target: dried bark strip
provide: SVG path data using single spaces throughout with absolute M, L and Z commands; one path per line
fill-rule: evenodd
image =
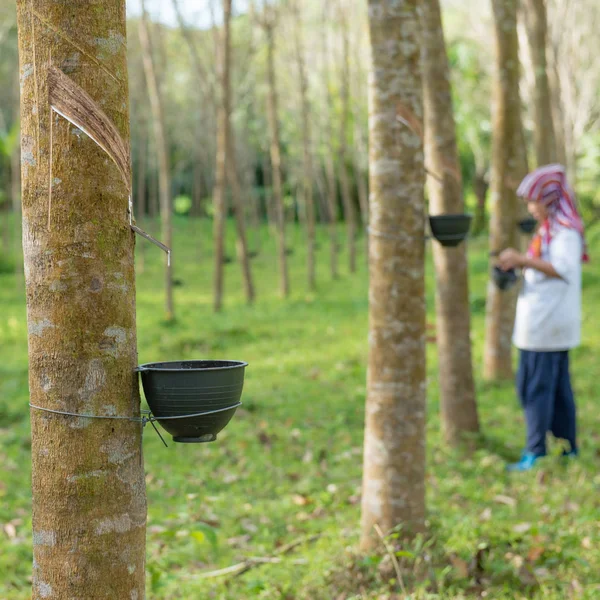
M 387 0 L 369 0 L 369 21 L 372 51 L 369 94 L 370 166 L 370 226 L 376 231 L 395 233 L 394 238 L 372 235 L 370 241 L 369 343 L 362 507 L 362 549 L 373 549 L 379 541 L 373 529 L 376 522 L 385 533 L 400 524 L 403 535 L 409 536 L 423 529 L 425 512 L 425 312 L 424 259 L 424 178 L 423 144 L 419 136 L 397 120 L 396 106 L 402 105 L 422 121 L 422 86 L 418 38 L 418 0 L 391 2 Z
M 54 74 L 48 66 L 70 60 L 72 81 L 101 107 L 127 148 L 129 140 L 125 5 L 124 0 L 106 0 L 94 10 L 77 0 L 38 0 L 34 50 L 31 4 L 28 0 L 17 1 L 22 94 L 21 101 L 22 146 L 29 158 L 23 162 L 23 232 L 29 337 L 29 382 L 31 403 L 50 409 L 86 414 L 139 416 L 138 382 L 134 372 L 137 361 L 135 311 L 134 239 L 127 217 L 128 193 L 121 171 L 93 141 L 64 119 L 54 115 L 52 231 L 47 230 L 47 199 L 50 168 L 50 91 Z M 83 419 L 32 410 L 33 574 L 32 599 L 90 598 L 90 589 L 97 599 L 144 598 L 146 501 L 140 424 L 125 420 Z M 78 45 L 95 48 L 102 66 L 84 68 L 73 56 L 73 40 L 84 40 Z
M 48 98 L 52 109 L 80 129 L 96 142 L 112 159 L 117 166 L 129 192 L 131 190 L 131 167 L 129 146 L 125 144 L 116 127 L 94 100 L 79 86 L 75 82 L 52 64 L 48 70 Z

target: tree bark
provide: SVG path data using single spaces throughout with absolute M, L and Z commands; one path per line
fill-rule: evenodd
M 347 156 L 347 139 L 350 114 L 350 64 L 348 21 L 344 11 L 344 7 L 340 6 L 342 33 L 342 50 L 341 93 L 341 108 L 339 150 L 338 156 L 342 197 L 344 208 L 347 236 L 349 269 L 352 274 L 356 271 L 356 209 L 348 175 Z
M 226 205 L 226 182 L 229 158 L 228 154 L 229 108 L 226 104 L 229 100 L 228 88 L 230 61 L 230 28 L 231 0 L 224 0 L 223 5 L 224 20 L 221 53 L 221 65 L 220 74 L 223 97 L 218 105 L 217 116 L 217 149 L 215 175 L 215 185 L 213 194 L 214 212 L 213 234 L 214 242 L 214 293 L 213 306 L 216 313 L 222 310 L 223 300 Z
M 167 138 L 165 125 L 163 101 L 154 63 L 152 42 L 144 3 L 142 0 L 142 19 L 140 20 L 139 31 L 146 80 L 152 113 L 159 170 L 159 189 L 161 224 L 161 240 L 167 247 L 172 248 L 172 211 L 171 184 Z M 167 322 L 175 319 L 173 292 L 173 266 L 167 265 L 165 269 L 166 315 Z
M 159 198 L 157 168 L 156 145 L 155 143 L 153 148 L 149 139 L 148 148 L 148 178 L 148 214 L 150 221 L 153 225 L 160 208 L 159 204 L 160 202 Z
M 141 423 L 127 419 L 140 417 L 138 382 L 134 369 L 137 363 L 135 305 L 134 237 L 128 222 L 128 189 L 113 162 L 94 142 L 51 109 L 48 102 L 48 67 L 69 64 L 69 77 L 93 98 L 115 125 L 125 143 L 129 143 L 125 0 L 105 0 L 93 9 L 78 0 L 17 1 L 22 92 L 21 107 L 22 122 L 23 244 L 26 277 L 29 354 L 29 383 L 31 403 L 42 408 L 88 415 L 120 416 L 124 419 L 90 419 L 32 410 L 33 600 L 78 598 L 117 599 L 144 599 L 146 506 Z M 53 183 L 50 212 L 49 197 L 51 174 Z
M 461 441 L 464 433 L 478 432 L 479 428 L 471 354 L 469 289 L 466 244 L 450 248 L 434 243 L 433 250 L 436 278 L 436 314 L 441 414 L 445 437 L 448 442 L 455 444 Z M 428 176 L 429 203 L 431 215 L 464 213 L 464 202 L 451 91 L 450 75 L 439 0 L 423 0 L 421 12 L 425 119 L 425 145 L 426 161 L 435 176 Z
M 490 250 L 495 253 L 509 247 L 518 248 L 521 242 L 517 223 L 520 206 L 515 191 L 527 171 L 527 163 L 522 125 L 519 87 L 520 77 L 517 26 L 517 0 L 492 0 L 496 41 L 496 62 L 493 97 L 493 140 L 491 181 L 492 199 L 490 233 Z M 508 291 L 500 291 L 490 277 L 487 294 L 484 359 L 484 377 L 489 380 L 511 379 L 513 375 L 511 344 L 517 293 L 517 286 Z
M 255 291 L 250 264 L 247 236 L 245 208 L 240 184 L 238 176 L 237 163 L 235 152 L 234 133 L 230 121 L 230 88 L 228 80 L 227 88 L 224 92 L 227 96 L 227 101 L 224 103 L 228 111 L 227 120 L 227 135 L 229 142 L 228 159 L 227 163 L 228 177 L 231 188 L 235 217 L 237 237 L 236 245 L 237 255 L 242 271 L 246 301 L 250 304 L 255 300 Z M 231 0 L 225 0 L 226 3 Z
M 557 161 L 556 140 L 554 130 L 550 88 L 549 84 L 547 60 L 547 36 L 548 26 L 545 0 L 524 0 L 524 11 L 532 66 L 534 73 L 535 84 L 534 89 L 534 134 L 537 166 L 541 166 L 552 163 Z
M 217 131 L 217 154 L 223 152 L 218 145 L 226 142 L 225 156 L 217 159 L 217 174 L 221 168 L 225 170 L 225 175 L 219 174 L 215 182 L 215 198 L 219 195 L 220 208 L 224 213 L 215 218 L 214 236 L 224 236 L 226 208 L 225 196 L 227 179 L 231 187 L 236 224 L 237 240 L 237 253 L 241 268 L 247 302 L 252 303 L 255 298 L 255 291 L 249 259 L 246 227 L 245 208 L 238 176 L 235 152 L 235 134 L 230 122 L 231 114 L 231 85 L 230 80 L 231 64 L 231 0 L 223 4 L 224 15 L 223 34 L 221 41 L 221 104 L 218 106 L 218 93 L 207 73 L 190 31 L 185 25 L 177 0 L 171 0 L 176 13 L 181 30 L 189 49 L 200 86 L 203 107 L 210 106 L 217 115 L 218 127 L 225 127 L 224 133 L 225 141 L 219 137 L 222 133 Z M 216 243 L 219 257 L 215 256 L 215 278 L 215 310 L 220 310 L 222 305 L 223 285 L 223 276 L 224 240 Z M 219 110 L 225 110 L 225 115 L 220 114 Z M 220 164 L 219 160 L 224 160 L 224 164 Z
M 202 203 L 204 195 L 202 172 L 202 159 L 199 154 L 195 157 L 192 169 L 192 197 L 191 216 L 198 218 L 203 216 L 203 208 Z
M 290 289 L 286 252 L 285 217 L 281 165 L 280 139 L 278 117 L 278 104 L 275 69 L 275 53 L 274 24 L 268 17 L 263 26 L 267 40 L 267 61 L 268 95 L 267 107 L 270 136 L 270 151 L 274 204 L 278 243 L 278 258 L 280 273 L 280 289 L 283 297 L 289 297 Z
M 418 0 L 391 3 L 387 0 L 369 0 L 369 23 L 372 49 L 369 99 L 371 219 L 369 313 L 369 348 L 363 478 L 361 549 L 369 550 L 379 543 L 373 529 L 376 523 L 386 532 L 401 524 L 403 536 L 409 537 L 424 529 L 425 505 L 425 326 L 424 237 L 424 172 L 422 138 L 397 118 L 397 110 L 410 115 L 415 121 L 422 122 L 422 87 L 418 33 Z
M 309 290 L 316 290 L 315 260 L 315 213 L 313 189 L 313 162 L 312 151 L 311 110 L 309 96 L 309 87 L 304 56 L 304 50 L 302 38 L 302 27 L 300 5 L 297 0 L 293 6 L 295 21 L 295 49 L 301 99 L 302 115 L 303 170 L 302 188 L 304 203 L 306 210 L 307 248 L 307 273 Z
M 323 134 L 325 138 L 325 153 L 324 162 L 326 178 L 329 235 L 330 239 L 330 271 L 332 279 L 337 279 L 339 274 L 338 269 L 338 243 L 337 228 L 338 218 L 337 195 L 337 180 L 335 171 L 334 150 L 333 141 L 334 137 L 333 122 L 333 100 L 330 85 L 329 54 L 329 46 L 328 42 L 329 30 L 328 24 L 329 20 L 329 3 L 325 2 L 323 6 L 323 18 L 324 30 L 322 34 L 323 50 L 323 84 L 325 88 L 325 123 L 323 127 Z
M 475 173 L 472 178 L 473 189 L 476 199 L 475 213 L 472 228 L 472 232 L 474 236 L 480 234 L 486 228 L 486 200 L 489 187 L 485 174 L 476 168 Z

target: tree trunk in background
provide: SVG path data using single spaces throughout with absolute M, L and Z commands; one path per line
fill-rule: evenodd
M 562 95 L 560 85 L 560 81 L 557 69 L 556 59 L 551 59 L 551 64 L 548 70 L 548 75 L 550 90 L 551 108 L 553 120 L 557 159 L 560 164 L 567 166 L 566 147 L 566 137 L 564 123 L 564 110 L 562 102 Z
M 344 14 L 344 9 L 341 5 L 339 9 L 341 17 L 339 20 L 342 26 L 342 44 L 343 48 L 342 57 L 341 88 L 341 108 L 339 150 L 338 156 L 341 188 L 347 236 L 349 269 L 352 274 L 356 271 L 356 213 L 353 196 L 348 175 L 347 156 L 347 141 L 350 113 L 350 71 L 349 38 L 347 15 Z
M 372 47 L 370 87 L 369 91 L 371 216 L 369 314 L 369 349 L 363 479 L 361 548 L 368 551 L 380 543 L 372 530 L 377 523 L 385 533 L 400 524 L 403 536 L 409 537 L 424 529 L 425 505 L 425 405 L 426 383 L 425 352 L 424 209 L 424 163 L 421 137 L 397 119 L 397 109 L 422 122 L 422 84 L 420 68 L 418 0 L 391 3 L 387 0 L 369 0 L 369 21 Z
M 272 172 L 270 162 L 265 154 L 262 163 L 262 168 L 264 183 L 265 196 L 264 198 L 267 221 L 271 233 L 276 232 L 276 225 L 273 205 L 272 180 Z
M 218 104 L 217 115 L 217 146 L 215 176 L 215 185 L 213 194 L 214 214 L 213 228 L 214 248 L 214 292 L 213 305 L 215 312 L 221 311 L 223 303 L 225 242 L 226 202 L 226 184 L 229 156 L 228 140 L 229 130 L 229 107 L 227 103 L 230 102 L 229 91 L 230 48 L 230 40 L 231 0 L 224 0 L 223 5 L 224 24 L 222 33 L 220 54 L 221 62 L 220 68 L 221 90 L 223 96 Z
M 148 145 L 147 134 L 147 126 L 145 122 L 143 122 L 140 127 L 141 132 L 139 146 L 137 184 L 136 206 L 135 213 L 138 220 L 142 220 L 146 214 L 146 195 L 147 191 L 146 186 L 146 181 L 147 149 Z
M 89 4 L 76 0 L 37 0 L 34 10 L 29 0 L 17 1 L 22 91 L 23 221 L 29 340 L 29 384 L 31 403 L 44 408 L 81 414 L 123 416 L 123 420 L 80 418 L 31 410 L 33 513 L 33 600 L 79 598 L 115 599 L 144 598 L 146 505 L 141 423 L 127 420 L 140 415 L 137 373 L 134 252 L 134 236 L 128 224 L 128 191 L 115 164 L 85 135 L 74 144 L 71 124 L 51 110 L 48 103 L 48 65 L 69 64 L 69 77 L 84 89 L 108 115 L 128 145 L 129 133 L 125 0 L 105 0 L 91 11 Z M 52 175 L 54 182 L 49 228 L 49 185 L 51 153 L 53 158 Z M 82 53 L 104 57 L 93 64 Z M 50 153 L 50 121 L 52 117 L 53 145 Z
M 147 124 L 144 119 L 141 123 L 140 128 L 141 132 L 140 136 L 138 160 L 137 188 L 135 214 L 137 221 L 140 222 L 144 220 L 146 215 L 146 177 L 147 149 L 148 145 L 147 134 Z M 139 248 L 137 264 L 137 269 L 140 274 L 144 272 L 145 268 L 145 254 L 146 244 L 141 244 Z
M 476 236 L 486 229 L 486 201 L 489 185 L 486 179 L 486 174 L 477 169 L 472 179 L 472 183 L 474 194 L 476 198 L 476 202 L 475 213 L 472 228 L 473 235 Z
M 518 248 L 520 244 L 520 235 L 517 225 L 518 216 L 520 212 L 516 190 L 527 171 L 527 165 L 521 117 L 519 64 L 517 25 L 517 0 L 492 0 L 496 40 L 496 62 L 493 98 L 493 143 L 491 181 L 492 199 L 490 231 L 490 250 L 495 253 L 510 247 Z M 511 379 L 513 375 L 512 362 L 512 336 L 518 285 L 508 291 L 500 291 L 490 277 L 487 294 L 484 359 L 484 377 L 489 380 Z
M 551 97 L 548 75 L 547 56 L 547 17 L 545 0 L 524 0 L 524 9 L 531 60 L 535 77 L 534 96 L 534 134 L 537 166 L 543 166 L 557 161 L 556 140 L 554 132 Z
M 228 159 L 227 163 L 228 177 L 231 188 L 234 208 L 237 236 L 236 246 L 238 259 L 242 270 L 242 274 L 246 299 L 250 305 L 255 299 L 255 290 L 251 271 L 247 240 L 245 206 L 238 177 L 233 128 L 230 122 L 230 96 L 229 81 L 227 81 L 227 89 L 223 91 L 227 98 L 225 105 L 227 112 L 227 135 L 229 140 Z M 226 18 L 230 19 L 230 11 Z M 225 0 L 226 3 L 232 0 Z M 229 23 L 226 27 L 229 29 Z
M 313 170 L 311 119 L 311 110 L 309 96 L 309 87 L 304 56 L 304 48 L 302 40 L 302 22 L 299 3 L 297 0 L 293 6 L 295 22 L 294 26 L 295 40 L 295 49 L 301 99 L 302 115 L 303 168 L 302 190 L 306 211 L 307 247 L 307 273 L 309 290 L 316 290 L 315 262 L 315 213 L 313 189 Z
M 285 240 L 285 219 L 281 165 L 280 139 L 278 117 L 278 105 L 274 56 L 275 52 L 274 25 L 269 22 L 264 24 L 264 28 L 267 39 L 267 65 L 268 87 L 268 104 L 267 108 L 270 134 L 270 156 L 271 160 L 275 216 L 277 229 L 278 245 L 278 256 L 280 272 L 280 289 L 283 297 L 289 297 L 290 287 L 288 273 Z
M 433 250 L 436 278 L 436 314 L 441 414 L 445 438 L 450 443 L 460 442 L 464 433 L 477 433 L 479 428 L 471 354 L 469 289 L 466 244 L 448 248 L 434 242 Z M 425 118 L 425 142 L 426 162 L 435 175 L 428 178 L 430 214 L 457 214 L 465 212 L 450 81 L 450 73 L 445 43 L 439 0 L 422 0 L 422 39 Z
M 337 183 L 335 171 L 334 150 L 333 140 L 334 136 L 333 129 L 333 101 L 330 87 L 328 29 L 327 25 L 329 17 L 329 3 L 325 2 L 323 5 L 324 9 L 323 20 L 326 29 L 322 32 L 324 69 L 323 78 L 323 84 L 325 88 L 325 125 L 323 129 L 326 151 L 324 163 L 326 176 L 327 192 L 328 219 L 330 242 L 330 270 L 332 279 L 338 279 L 338 255 L 337 226 L 338 217 L 337 202 Z
M 159 188 L 161 223 L 161 240 L 167 247 L 172 248 L 172 220 L 171 187 L 169 160 L 169 154 L 166 134 L 163 103 L 155 68 L 152 50 L 152 43 L 144 4 L 142 0 L 142 17 L 140 21 L 139 32 L 146 80 L 152 113 L 159 170 Z M 166 316 L 167 322 L 175 319 L 173 295 L 173 275 L 171 266 L 165 266 Z
M 199 217 L 203 216 L 203 211 L 202 202 L 203 198 L 202 165 L 199 157 L 196 157 L 192 169 L 193 174 L 192 189 L 192 197 L 191 216 L 198 218 Z
M 151 147 L 149 142 L 149 160 L 149 166 L 153 167 L 149 171 L 148 194 L 148 215 L 152 224 L 154 221 L 159 210 L 159 203 L 158 182 L 155 153 L 150 151 Z
M 365 170 L 365 160 L 368 161 L 368 150 L 365 134 L 368 130 L 360 116 L 359 110 L 354 119 L 354 148 L 352 153 L 353 157 L 354 171 L 357 187 L 362 224 L 365 229 L 367 257 L 368 263 L 368 234 L 366 230 L 369 222 L 369 202 L 368 179 L 368 163 Z M 360 76 L 361 55 L 358 40 L 354 40 L 354 45 L 356 49 L 354 57 L 355 75 L 352 79 L 354 83 L 352 90 L 353 97 L 357 99 L 367 94 Z
M 228 63 L 223 68 L 222 91 L 222 102 L 226 112 L 225 127 L 226 143 L 228 144 L 227 157 L 227 174 L 231 189 L 233 202 L 237 236 L 236 246 L 238 259 L 241 267 L 246 299 L 250 305 L 255 299 L 255 291 L 250 264 L 247 239 L 245 205 L 239 180 L 236 155 L 235 132 L 231 122 L 231 96 L 230 73 L 231 39 L 230 31 L 231 13 L 231 0 L 224 0 L 224 25 L 223 54 Z

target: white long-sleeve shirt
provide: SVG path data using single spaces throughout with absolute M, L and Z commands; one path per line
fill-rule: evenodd
M 583 241 L 581 235 L 575 230 L 561 227 L 554 233 L 550 244 L 543 244 L 541 259 L 551 263 L 561 278 L 552 278 L 532 268 L 525 269 L 522 289 L 518 299 L 513 342 L 518 349 L 534 351 L 559 351 L 572 349 L 581 343 L 581 262 Z

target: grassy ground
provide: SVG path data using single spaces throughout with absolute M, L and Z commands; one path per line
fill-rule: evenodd
M 523 438 L 523 420 L 511 385 L 486 385 L 480 377 L 487 264 L 485 241 L 470 242 L 474 352 L 483 434 L 476 452 L 451 451 L 442 444 L 439 433 L 436 347 L 429 345 L 428 498 L 429 534 L 399 553 L 403 580 L 398 582 L 382 547 L 380 555 L 361 557 L 355 554 L 360 510 L 361 454 L 367 347 L 367 275 L 363 251 L 358 274 L 348 275 L 344 258 L 341 279 L 331 283 L 327 273 L 328 249 L 325 232 L 321 232 L 317 294 L 306 292 L 302 235 L 298 229 L 290 233 L 292 296 L 286 303 L 279 299 L 274 248 L 266 230 L 251 240 L 262 252 L 253 262 L 259 298 L 254 308 L 244 305 L 237 262 L 226 266 L 227 303 L 223 314 L 211 313 L 210 226 L 177 221 L 175 251 L 177 324 L 163 322 L 162 254 L 141 240 L 145 264 L 138 281 L 139 362 L 200 357 L 243 359 L 249 362 L 242 408 L 217 443 L 205 445 L 170 445 L 166 450 L 149 427 L 144 437 L 149 507 L 148 540 L 148 597 L 152 599 L 232 599 L 340 600 L 402 598 L 401 584 L 411 591 L 410 599 L 439 598 L 549 599 L 600 598 L 599 452 L 600 418 L 596 396 L 600 343 L 599 323 L 600 275 L 594 266 L 585 268 L 584 345 L 573 354 L 574 380 L 578 397 L 582 458 L 565 467 L 557 457 L 549 457 L 535 474 L 507 476 L 503 462 L 518 457 Z M 31 539 L 26 326 L 23 289 L 8 261 L 0 259 L 0 418 L 0 598 L 10 600 L 30 598 Z M 246 558 L 275 556 L 278 548 L 313 533 L 322 536 L 284 556 L 281 563 L 261 565 L 236 578 L 202 578 L 206 572 L 232 565 Z M 434 321 L 431 268 L 428 274 L 429 319 Z M 600 234 L 592 237 L 592 255 L 600 256 Z

